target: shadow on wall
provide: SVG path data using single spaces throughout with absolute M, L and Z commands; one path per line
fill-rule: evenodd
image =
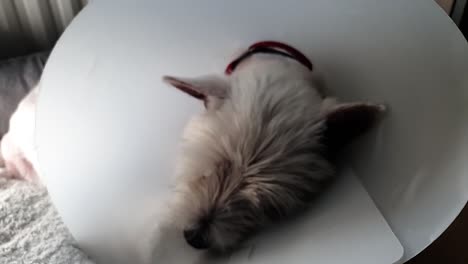
M 7 58 L 14 57 L 44 50 L 50 50 L 55 44 L 58 38 L 73 19 L 82 9 L 86 5 L 88 4 L 88 0 L 59 0 L 37 1 L 13 0 L 0 0 L 0 60 Z
M 24 34 L 0 31 L 0 60 L 15 57 L 40 51 L 52 48 L 53 44 L 46 48 L 40 48 L 35 45 L 33 41 Z

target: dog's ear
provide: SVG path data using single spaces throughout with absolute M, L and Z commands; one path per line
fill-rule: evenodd
M 196 98 L 203 101 L 207 109 L 211 109 L 219 107 L 220 103 L 228 97 L 230 88 L 228 80 L 220 76 L 214 75 L 208 75 L 204 76 L 195 78 L 184 78 L 169 76 L 163 76 L 163 81 Z
M 323 112 L 324 125 L 325 125 L 322 137 L 323 143 L 327 148 L 330 155 L 334 155 L 354 139 L 369 130 L 376 122 L 386 108 L 383 104 L 376 104 L 360 102 L 353 103 L 338 103 L 329 107 Z

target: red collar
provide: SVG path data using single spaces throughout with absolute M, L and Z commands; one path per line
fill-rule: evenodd
M 274 41 L 261 41 L 263 42 L 258 42 L 250 46 L 249 49 L 228 65 L 225 71 L 226 75 L 230 75 L 241 62 L 241 61 L 250 56 L 257 53 L 266 53 L 275 54 L 288 57 L 294 59 L 299 62 L 312 71 L 313 66 L 309 59 L 302 53 L 296 49 L 286 44 Z

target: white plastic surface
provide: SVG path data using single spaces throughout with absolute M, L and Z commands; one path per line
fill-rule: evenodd
M 232 264 L 305 264 L 314 263 L 329 264 L 352 263 L 366 264 L 387 263 L 396 263 L 403 255 L 403 248 L 393 233 L 361 184 L 352 171 L 348 170 L 343 172 L 335 186 L 318 201 L 318 205 L 313 207 L 304 217 L 295 222 L 285 224 L 281 228 L 273 230 L 247 244 L 246 248 L 232 256 L 229 262 L 218 261 L 217 264 L 227 263 Z
M 406 260 L 417 254 L 441 234 L 464 206 L 468 197 L 468 92 L 468 46 L 465 39 L 435 2 L 427 0 L 359 0 L 269 1 L 265 0 L 249 1 L 100 1 L 91 2 L 66 31 L 53 52 L 45 69 L 38 110 L 37 141 L 42 172 L 47 179 L 51 196 L 63 218 L 81 245 L 105 255 L 110 248 L 126 256 L 126 234 L 135 234 L 148 208 L 157 208 L 165 196 L 173 163 L 174 148 L 183 125 L 190 116 L 202 108 L 197 102 L 163 85 L 160 79 L 163 74 L 190 76 L 222 71 L 234 54 L 258 40 L 273 39 L 288 42 L 308 55 L 324 77 L 331 90 L 343 99 L 364 99 L 387 102 L 391 112 L 378 129 L 356 145 L 348 164 L 361 180 L 403 246 Z M 369 240 L 375 230 L 368 228 Z M 298 252 L 297 261 L 304 261 Z M 346 224 L 346 219 L 334 219 Z

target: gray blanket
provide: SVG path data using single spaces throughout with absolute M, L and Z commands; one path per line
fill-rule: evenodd
M 87 264 L 92 262 L 86 256 L 75 244 L 73 239 L 62 222 L 54 208 L 51 204 L 46 189 L 25 182 L 2 179 L 0 179 L 0 264 Z
M 42 52 L 31 55 L 0 61 L 0 139 L 7 131 L 10 117 L 16 109 L 19 103 L 33 87 L 35 87 L 40 77 L 49 54 L 49 52 Z

